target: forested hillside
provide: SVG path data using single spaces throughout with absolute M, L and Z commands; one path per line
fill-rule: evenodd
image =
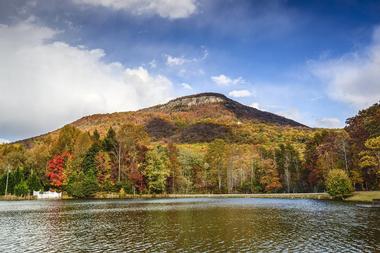
M 266 112 L 242 105 L 219 94 L 207 93 L 176 99 L 168 103 L 139 111 L 88 116 L 51 133 L 15 143 L 0 145 L 0 194 L 10 194 L 25 195 L 34 190 L 49 189 L 66 192 L 74 197 L 89 197 L 99 191 L 137 193 L 247 193 L 270 192 L 312 192 L 325 190 L 327 174 L 334 169 L 342 169 L 348 174 L 354 187 L 359 190 L 378 189 L 380 180 L 380 105 L 376 104 L 347 120 L 346 129 L 312 129 L 294 121 Z

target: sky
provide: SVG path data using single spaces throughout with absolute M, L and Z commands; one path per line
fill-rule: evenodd
M 350 0 L 331 1 L 237 0 L 43 0 L 36 1 L 22 0 L 0 0 L 0 142 L 12 141 L 34 136 L 56 129 L 86 115 L 134 110 L 165 102 L 175 97 L 203 92 L 218 92 L 249 106 L 282 115 L 312 127 L 324 127 L 331 128 L 344 127 L 346 119 L 380 100 L 380 1 Z

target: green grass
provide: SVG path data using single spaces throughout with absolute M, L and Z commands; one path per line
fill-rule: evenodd
M 380 191 L 362 191 L 358 192 L 354 192 L 352 196 L 345 199 L 347 201 L 367 202 L 372 202 L 373 199 L 380 199 Z

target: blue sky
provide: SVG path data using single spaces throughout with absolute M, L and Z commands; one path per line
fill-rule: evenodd
M 0 67 L 0 140 L 14 140 L 40 134 L 57 128 L 82 116 L 94 113 L 132 110 L 164 102 L 177 96 L 209 91 L 220 92 L 242 103 L 286 116 L 313 127 L 343 127 L 345 119 L 356 114 L 360 110 L 380 100 L 380 1 L 319 1 L 171 0 L 129 0 L 7 1 L 0 1 Z

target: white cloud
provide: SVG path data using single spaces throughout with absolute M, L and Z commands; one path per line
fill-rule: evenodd
M 337 118 L 321 118 L 316 120 L 316 127 L 329 128 L 340 128 L 344 126 L 341 121 Z
M 166 64 L 169 66 L 179 66 L 184 64 L 190 61 L 190 60 L 187 59 L 183 57 L 175 57 L 170 55 L 166 55 Z
M 157 67 L 157 63 L 155 59 L 154 59 L 148 63 L 151 69 L 152 68 L 153 69 Z
M 359 52 L 352 52 L 341 57 L 327 60 L 315 61 L 310 63 L 311 72 L 317 77 L 327 84 L 327 92 L 329 97 L 336 100 L 351 104 L 358 108 L 366 107 L 378 101 L 380 97 L 380 27 L 374 30 L 373 40 L 370 46 L 364 50 Z
M 110 8 L 114 10 L 122 10 L 131 13 L 135 15 L 139 15 L 150 14 L 158 15 L 164 18 L 173 19 L 186 18 L 190 16 L 196 12 L 197 8 L 197 0 L 72 0 L 78 4 L 83 4 L 96 6 L 100 6 Z
M 191 85 L 187 83 L 183 83 L 181 84 L 184 89 L 191 90 L 193 89 Z
M 6 139 L 2 138 L 0 138 L 0 144 L 9 143 L 10 141 Z
M 221 74 L 217 76 L 212 76 L 211 78 L 214 83 L 220 86 L 224 86 L 240 84 L 244 83 L 244 80 L 240 77 L 233 79 L 223 74 Z
M 252 96 L 252 93 L 250 91 L 246 90 L 234 90 L 228 93 L 229 96 L 237 98 L 246 97 Z
M 253 102 L 253 104 L 252 102 L 250 106 L 256 109 L 260 109 L 260 106 L 258 102 Z
M 208 51 L 203 46 L 203 54 L 199 57 L 190 58 L 186 58 L 182 56 L 176 57 L 178 56 L 174 56 L 167 54 L 165 56 L 166 60 L 166 65 L 171 66 L 179 66 L 183 65 L 187 63 L 194 63 L 204 61 L 208 56 Z
M 131 110 L 164 102 L 172 97 L 172 82 L 164 76 L 158 75 L 151 75 L 144 67 L 128 68 L 117 62 L 107 63 L 102 60 L 106 52 L 100 49 L 90 50 L 83 47 L 69 45 L 65 43 L 54 40 L 57 31 L 28 22 L 24 22 L 13 26 L 0 26 L 0 129 L 1 137 L 15 136 L 21 138 L 39 134 L 56 128 L 87 114 Z

